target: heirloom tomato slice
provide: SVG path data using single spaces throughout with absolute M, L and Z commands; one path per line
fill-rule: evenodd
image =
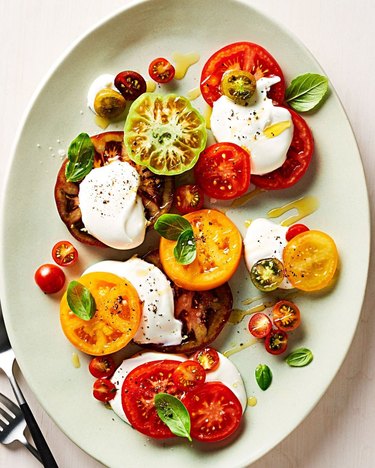
M 258 79 L 264 76 L 271 76 L 275 75 L 280 77 L 280 82 L 273 85 L 268 93 L 268 97 L 280 104 L 284 101 L 285 89 L 285 82 L 281 68 L 271 54 L 264 48 L 254 43 L 248 42 L 238 42 L 226 46 L 216 52 L 211 56 L 203 67 L 200 84 L 202 96 L 210 106 L 223 94 L 221 90 L 221 85 L 223 74 L 229 70 L 241 70 L 248 71 Z
M 283 251 L 283 258 L 285 273 L 292 285 L 296 288 L 306 291 L 313 291 L 322 289 L 328 286 L 331 282 L 337 269 L 338 259 L 338 253 L 335 243 L 331 237 L 323 232 L 315 230 L 308 230 L 296 236 L 288 242 Z
M 167 393 L 180 398 L 184 391 L 179 390 L 173 381 L 172 376 L 175 370 L 181 363 L 180 361 L 170 360 L 159 360 L 142 364 L 131 371 L 125 379 L 122 389 L 122 405 L 125 413 L 131 425 L 136 429 L 147 436 L 159 439 L 163 439 L 173 437 L 172 433 L 166 424 L 158 416 L 154 401 L 155 395 L 159 393 Z
M 206 144 L 207 134 L 205 120 L 198 111 L 193 108 L 189 100 L 181 96 L 171 95 L 161 95 L 149 93 L 144 93 L 131 106 L 125 123 L 124 134 L 124 143 L 129 157 L 138 164 L 146 166 L 153 172 L 157 174 L 174 175 L 182 173 L 193 167 Z
M 177 262 L 174 255 L 174 248 L 177 242 L 161 238 L 160 243 L 160 259 L 164 270 L 168 277 L 179 287 L 193 291 L 201 291 L 213 289 L 223 284 L 230 279 L 235 272 L 241 259 L 242 247 L 242 238 L 235 224 L 224 214 L 216 210 L 204 209 L 183 216 L 191 223 L 196 243 L 196 259 L 191 263 L 185 266 Z
M 142 306 L 137 292 L 130 282 L 111 273 L 87 273 L 79 278 L 79 283 L 87 287 L 95 300 L 96 310 L 91 320 L 84 320 L 73 313 L 68 304 L 66 292 L 61 300 L 60 313 L 60 320 L 63 331 L 67 338 L 76 348 L 85 353 L 95 356 L 110 354 L 122 349 L 134 336 L 139 326 L 142 312 Z

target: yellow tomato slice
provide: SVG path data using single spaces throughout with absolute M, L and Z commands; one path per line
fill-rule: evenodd
M 331 282 L 337 269 L 338 259 L 338 254 L 336 246 L 332 238 L 328 235 L 320 231 L 312 230 L 301 233 L 290 240 L 284 249 L 283 254 L 283 261 L 286 275 L 293 286 L 301 290 L 308 291 L 314 291 L 322 289 L 328 286 Z
M 124 347 L 134 336 L 139 326 L 142 310 L 142 305 L 136 290 L 129 281 L 110 273 L 96 272 L 83 275 L 78 281 L 89 289 L 95 300 L 96 306 L 96 312 L 90 320 L 83 320 L 73 313 L 69 307 L 66 292 L 61 300 L 60 313 L 60 322 L 65 335 L 72 344 L 82 352 L 95 356 L 113 353 Z
M 162 238 L 160 242 L 160 259 L 164 270 L 167 275 L 176 285 L 185 289 L 196 291 L 210 290 L 223 284 L 230 279 L 236 270 L 241 259 L 242 247 L 242 240 L 241 235 L 237 228 L 227 216 L 220 212 L 215 210 L 203 209 L 183 216 L 191 223 L 196 241 L 197 254 L 195 259 L 190 265 L 183 265 L 177 262 L 173 252 L 176 242 Z

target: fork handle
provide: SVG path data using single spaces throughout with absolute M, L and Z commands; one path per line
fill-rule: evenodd
M 15 379 L 13 375 L 8 375 L 9 379 L 15 395 L 20 407 L 22 411 L 35 444 L 39 452 L 41 460 L 45 468 L 59 468 L 50 450 L 38 425 Z

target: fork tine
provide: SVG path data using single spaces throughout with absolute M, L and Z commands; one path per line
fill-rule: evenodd
M 0 401 L 1 403 L 12 411 L 14 415 L 16 415 L 20 412 L 19 408 L 14 402 L 4 395 L 5 394 L 0 393 Z
M 0 414 L 6 421 L 9 425 L 9 420 L 11 419 L 15 419 L 15 416 L 9 412 L 5 411 L 5 409 L 3 409 L 0 405 Z

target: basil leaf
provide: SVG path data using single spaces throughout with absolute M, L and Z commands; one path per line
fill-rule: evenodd
M 298 112 L 306 112 L 315 108 L 324 98 L 328 92 L 328 81 L 327 77 L 317 74 L 307 73 L 294 78 L 286 91 L 285 98 L 289 105 Z
M 92 170 L 93 166 L 95 150 L 91 139 L 87 133 L 81 133 L 72 141 L 68 149 L 68 158 L 69 160 L 66 166 L 65 172 L 66 180 L 72 182 L 79 182 Z
M 168 427 L 174 435 L 181 437 L 186 437 L 190 441 L 192 441 L 190 434 L 191 423 L 189 414 L 184 404 L 177 398 L 167 393 L 159 393 L 155 395 L 154 401 L 157 413 L 160 418 Z
M 255 370 L 255 374 L 256 380 L 260 388 L 264 391 L 268 389 L 271 384 L 272 380 L 272 373 L 270 369 L 267 365 L 263 364 L 259 364 Z
M 94 298 L 87 287 L 80 283 L 76 281 L 71 281 L 68 286 L 67 291 L 67 301 L 70 308 L 75 315 L 84 320 L 88 321 L 94 316 L 96 309 L 95 299 Z
M 173 214 L 164 214 L 159 217 L 154 226 L 154 229 L 163 237 L 169 240 L 178 240 L 181 233 L 187 230 L 191 230 L 191 224 L 186 219 L 179 215 Z
M 177 262 L 183 265 L 187 265 L 191 263 L 195 260 L 196 256 L 196 244 L 193 231 L 191 228 L 182 232 L 178 238 L 176 246 L 174 248 L 174 255 Z
M 311 351 L 307 348 L 299 348 L 294 351 L 287 356 L 286 361 L 289 366 L 294 367 L 302 367 L 306 366 L 311 363 L 313 359 L 313 355 Z

